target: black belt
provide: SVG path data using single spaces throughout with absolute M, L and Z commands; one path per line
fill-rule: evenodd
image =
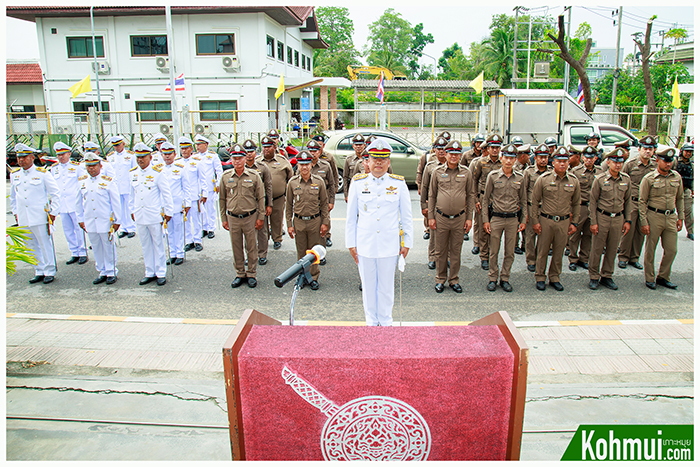
M 465 210 L 463 210 L 459 213 L 455 215 L 448 215 L 444 213 L 438 209 L 436 209 L 437 212 L 443 216 L 449 219 L 453 219 L 458 217 L 465 213 Z
M 613 218 L 621 215 L 625 212 L 624 211 L 616 213 L 611 213 L 603 210 L 599 208 L 597 208 L 597 211 L 605 215 Z
M 298 218 L 305 221 L 311 220 L 316 218 L 320 216 L 320 212 L 312 216 L 301 216 L 295 213 L 294 212 L 294 217 Z
M 480 190 L 480 194 L 483 194 L 481 195 L 485 194 L 485 191 L 484 190 Z
M 531 202 L 527 202 L 527 205 L 530 206 L 533 204 Z
M 539 215 L 548 219 L 554 220 L 556 222 L 567 219 L 571 217 L 571 214 L 569 214 L 562 216 L 553 216 L 546 214 L 542 213 Z
M 492 212 L 491 215 L 496 217 L 505 218 L 513 218 L 518 216 L 518 212 L 510 213 L 504 213 L 496 212 Z
M 229 216 L 241 219 L 245 218 L 257 212 L 257 208 L 254 210 L 244 214 L 235 214 L 230 211 L 226 211 Z
M 634 201 L 638 201 L 640 199 L 637 197 L 632 197 L 630 198 Z
M 285 196 L 286 194 L 287 193 L 283 193 L 283 194 L 273 198 L 273 202 L 274 201 L 280 198 Z
M 589 201 L 583 201 L 579 204 L 582 206 L 589 206 Z
M 663 210 L 657 209 L 650 206 L 648 206 L 648 210 L 649 210 L 666 215 L 671 215 L 675 213 L 675 209 Z

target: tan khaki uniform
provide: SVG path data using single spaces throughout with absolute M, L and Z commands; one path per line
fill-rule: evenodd
M 621 238 L 624 222 L 629 219 L 632 210 L 631 195 L 631 181 L 629 176 L 622 172 L 614 179 L 609 172 L 599 175 L 593 182 L 590 194 L 589 226 L 597 225 L 599 230 L 597 235 L 592 236 L 592 250 L 589 261 L 589 279 L 598 281 L 601 277 L 610 279 L 614 271 L 616 253 Z M 601 256 L 605 249 L 605 254 L 601 270 Z M 585 223 L 581 222 L 579 227 Z
M 437 159 L 433 149 L 432 148 L 429 152 L 425 153 L 420 156 L 416 174 L 416 184 L 419 190 L 423 183 L 423 176 L 427 163 Z M 424 232 L 429 232 L 428 221 L 427 215 L 426 217 L 425 215 L 423 220 L 424 226 Z M 433 241 L 432 234 L 431 236 L 431 241 Z
M 257 219 L 263 220 L 265 216 L 265 194 L 263 181 L 255 169 L 245 168 L 240 177 L 233 168 L 223 173 L 219 190 L 219 202 L 221 218 L 227 219 L 229 226 L 229 232 L 233 253 L 233 258 L 237 277 L 246 278 L 255 278 L 258 258 L 257 251 L 255 225 Z M 246 256 L 248 260 L 248 270 L 244 269 Z M 244 242 L 246 251 L 245 257 L 243 249 Z
M 293 175 L 293 170 L 291 165 L 287 159 L 279 154 L 275 154 L 275 156 L 269 160 L 262 156 L 256 158 L 256 163 L 261 163 L 266 165 L 271 173 L 273 198 L 272 211 L 268 221 L 267 217 L 265 223 L 269 222 L 271 236 L 274 242 L 282 242 L 284 211 L 285 207 L 284 200 L 287 184 Z M 268 232 L 268 226 L 264 225 L 263 230 Z
M 541 234 L 538 239 L 535 278 L 537 282 L 545 281 L 549 249 L 552 248 L 552 258 L 548 274 L 550 282 L 560 282 L 560 277 L 562 266 L 563 253 L 568 237 L 568 229 L 570 224 L 578 222 L 580 209 L 580 188 L 578 180 L 572 174 L 566 173 L 562 178 L 553 170 L 542 175 L 536 180 L 533 190 L 530 209 L 530 214 L 541 226 Z
M 423 175 L 421 179 L 420 192 L 420 201 L 421 211 L 424 209 L 428 209 L 428 200 L 431 176 L 434 170 L 437 167 L 441 164 L 437 158 L 427 163 L 423 172 Z M 429 246 L 428 250 L 430 262 L 436 262 L 436 235 L 431 235 L 429 241 Z M 426 215 L 423 219 L 427 222 L 428 217 Z M 451 264 L 452 258 L 448 258 Z
M 537 166 L 536 165 L 526 168 L 523 174 L 527 192 L 527 200 L 529 221 L 527 223 L 525 231 L 525 243 L 526 265 L 536 265 L 536 247 L 537 235 L 534 231 L 533 226 L 539 221 L 530 215 L 530 209 L 533 189 L 536 181 L 542 174 L 546 173 L 548 168 L 541 172 L 537 170 Z
M 295 239 L 298 259 L 302 258 L 314 246 L 320 244 L 325 247 L 320 232 L 321 224 L 329 226 L 330 220 L 328 206 L 328 198 L 324 181 L 321 177 L 312 174 L 307 182 L 299 175 L 294 176 L 288 183 L 286 195 L 286 220 L 287 226 L 293 226 L 295 230 Z M 320 273 L 319 266 L 315 264 L 310 267 L 310 271 L 313 280 L 318 280 Z
M 569 263 L 575 263 L 579 261 L 586 263 L 588 262 L 591 249 L 592 235 L 590 230 L 589 215 L 589 211 L 590 191 L 595 177 L 603 173 L 599 167 L 594 165 L 592 170 L 587 169 L 584 164 L 575 167 L 571 172 L 576 176 L 579 181 L 581 192 L 581 208 L 579 218 L 579 224 L 576 232 L 569 237 L 568 242 L 568 246 L 570 251 L 569 258 Z
M 500 169 L 502 166 L 500 159 L 496 159 L 495 163 L 489 156 L 485 155 L 473 161 L 474 166 L 473 177 L 476 201 L 480 201 L 484 194 L 486 179 L 491 171 Z M 480 257 L 482 261 L 489 259 L 489 235 L 483 231 L 481 220 L 475 217 L 475 225 L 479 226 L 479 241 L 478 245 L 480 249 Z M 487 208 L 482 204 L 482 210 Z M 479 217 L 482 217 L 480 212 Z
M 527 215 L 527 192 L 522 173 L 513 170 L 510 176 L 506 176 L 502 168 L 488 174 L 482 205 L 482 223 L 490 222 L 491 229 L 489 251 L 489 282 L 496 282 L 499 278 L 498 255 L 501 245 L 501 237 L 505 237 L 503 266 L 500 272 L 500 281 L 509 282 L 511 268 L 514 261 L 517 231 L 520 220 L 524 222 Z
M 643 165 L 640 157 L 629 158 L 623 165 L 622 171 L 630 176 L 632 187 L 631 195 L 632 209 L 630 216 L 631 227 L 629 233 L 623 237 L 620 246 L 620 251 L 618 257 L 618 261 L 633 262 L 637 262 L 640 257 L 642 248 L 644 241 L 644 235 L 640 231 L 638 203 L 639 199 L 639 189 L 641 181 L 645 175 L 656 170 L 657 164 L 654 160 L 650 160 L 648 165 Z
M 687 234 L 693 234 L 694 232 L 693 226 L 694 226 L 693 208 L 694 202 L 693 180 L 691 178 L 689 186 L 684 182 L 683 192 L 684 190 L 684 223 Z M 690 165 L 692 171 L 694 167 L 693 161 L 684 162 L 680 155 L 674 162 L 671 169 L 678 171 L 676 168 L 679 163 L 681 164 Z M 683 176 L 681 174 L 682 179 L 683 181 Z
M 343 174 L 343 188 L 344 196 L 346 200 L 349 192 L 349 186 L 352 179 L 354 168 L 358 160 L 361 160 L 360 156 L 359 158 L 354 152 L 346 158 L 344 163 Z
M 264 189 L 265 187 L 265 207 L 272 207 L 273 203 L 272 188 L 272 180 L 270 172 L 267 166 L 261 163 L 254 161 L 253 165 L 251 166 L 246 165 L 246 168 L 255 169 L 258 173 L 263 181 Z M 266 224 L 267 217 L 265 217 L 265 222 L 262 229 L 258 230 L 257 231 L 258 258 L 266 258 L 268 251 L 268 232 L 266 228 L 267 222 Z
M 450 285 L 457 284 L 459 280 L 458 276 L 460 268 L 465 221 L 471 218 L 474 204 L 473 181 L 472 175 L 468 168 L 460 165 L 453 169 L 449 168 L 447 164 L 443 164 L 436 167 L 431 175 L 428 199 L 428 219 L 436 219 L 436 229 L 433 233 L 436 237 L 436 283 L 444 283 L 447 279 Z M 447 267 L 448 258 L 450 258 L 450 275 L 448 280 L 447 273 Z
M 463 153 L 460 163 L 462 165 L 469 167 L 471 163 L 474 159 L 479 158 L 481 157 L 483 153 L 482 152 L 476 153 L 473 147 Z
M 312 164 L 311 170 L 312 174 L 318 176 L 324 180 L 327 196 L 328 204 L 335 204 L 335 194 L 337 191 L 339 178 L 337 170 L 333 171 L 333 169 L 328 161 L 322 158 L 319 158 L 316 164 Z M 330 217 L 328 226 L 329 230 L 325 238 L 330 238 Z
M 643 177 L 639 190 L 639 222 L 642 227 L 649 225 L 650 232 L 646 239 L 644 265 L 645 281 L 650 282 L 655 282 L 654 262 L 656 249 L 659 239 L 661 239 L 663 251 L 663 256 L 660 264 L 658 277 L 670 281 L 671 267 L 677 252 L 677 242 L 678 234 L 676 226 L 678 214 L 684 212 L 683 187 L 681 176 L 678 172 L 671 170 L 668 176 L 661 175 L 657 169 Z

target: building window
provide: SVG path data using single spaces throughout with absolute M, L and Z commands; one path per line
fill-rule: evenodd
M 131 49 L 132 57 L 145 56 L 168 55 L 167 40 L 167 36 L 162 36 L 131 36 Z
M 67 40 L 68 58 L 93 58 L 93 50 L 92 37 L 68 37 Z M 103 38 L 100 36 L 96 38 L 96 44 L 95 42 L 97 56 L 103 58 L 104 56 Z
M 277 46 L 277 56 L 280 61 L 284 62 L 284 43 L 278 41 Z
M 81 122 L 86 122 L 89 109 L 93 107 L 97 107 L 97 102 L 93 101 L 94 102 L 73 102 L 73 110 L 77 115 Z M 106 112 L 105 114 L 101 114 L 103 122 L 110 122 L 109 106 L 109 102 L 101 102 L 101 106 L 102 112 Z
M 268 35 L 267 38 L 267 56 L 273 58 L 274 58 L 275 49 L 274 45 L 275 39 Z
M 293 65 L 293 57 L 292 48 L 288 46 L 287 49 L 287 63 L 291 65 L 292 63 Z
M 299 67 L 299 52 L 295 50 L 294 53 L 294 65 L 297 67 Z
M 302 69 L 306 70 L 306 57 L 303 53 L 302 55 L 302 62 L 301 60 L 302 65 Z
M 196 35 L 196 51 L 197 55 L 215 55 L 226 54 L 235 55 L 235 38 L 234 34 L 202 34 L 200 35 Z
M 172 121 L 171 111 L 171 101 L 151 101 L 149 102 L 136 102 L 137 120 L 140 121 Z
M 312 72 L 312 61 L 310 57 L 308 57 L 307 60 L 307 67 L 308 71 Z
M 205 121 L 234 121 L 234 114 L 237 109 L 237 101 L 199 101 L 200 120 Z
M 12 113 L 11 118 L 16 119 L 24 119 L 29 118 L 36 119 L 35 109 L 35 105 L 12 105 L 11 108 Z

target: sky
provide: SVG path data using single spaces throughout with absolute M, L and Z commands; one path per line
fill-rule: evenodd
M 348 8 L 355 27 L 354 42 L 357 49 L 362 52 L 368 33 L 368 25 L 377 20 L 387 8 L 393 8 L 413 25 L 423 22 L 425 34 L 432 33 L 436 43 L 427 45 L 420 63 L 433 66 L 442 55 L 442 51 L 456 42 L 468 53 L 470 44 L 488 36 L 492 15 L 501 14 L 513 15 L 516 4 L 496 1 L 482 2 L 475 6 L 468 6 L 465 1 L 441 0 L 437 2 L 393 1 L 371 2 L 364 0 L 358 0 L 350 3 L 330 2 L 312 3 L 318 6 L 344 6 Z M 686 6 L 658 7 L 642 2 L 623 6 L 621 45 L 625 56 L 634 50 L 631 33 L 645 30 L 647 20 L 655 13 L 658 17 L 654 22 L 652 43 L 661 42 L 659 31 L 675 27 L 681 27 L 687 30 L 690 41 L 694 38 L 695 11 L 690 2 L 675 0 L 673 4 Z M 573 6 L 571 30 L 573 34 L 581 23 L 585 21 L 592 26 L 592 36 L 598 47 L 615 48 L 618 27 L 613 25 L 612 7 L 592 6 Z M 39 59 L 39 54 L 34 23 L 6 18 L 6 41 L 5 50 L 7 59 Z M 545 6 L 529 5 L 533 15 L 547 14 L 555 18 L 564 11 L 564 6 Z M 266 4 L 267 2 L 243 2 L 238 3 Z M 187 5 L 193 2 L 176 2 Z M 48 4 L 53 2 L 47 1 L 40 4 Z M 297 4 L 310 4 L 302 1 Z M 213 0 L 211 4 L 221 3 Z

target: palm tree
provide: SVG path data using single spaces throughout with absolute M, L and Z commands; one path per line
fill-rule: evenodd
M 483 60 L 485 75 L 491 76 L 498 83 L 499 87 L 509 87 L 512 74 L 512 54 L 513 32 L 500 29 L 496 29 L 492 31 L 491 36 L 482 41 L 483 48 L 480 50 Z
M 678 40 L 687 38 L 687 33 L 685 29 L 679 28 L 674 28 L 666 32 L 664 36 L 666 38 L 674 38 L 674 52 L 672 62 L 672 64 L 675 64 L 675 60 Z

